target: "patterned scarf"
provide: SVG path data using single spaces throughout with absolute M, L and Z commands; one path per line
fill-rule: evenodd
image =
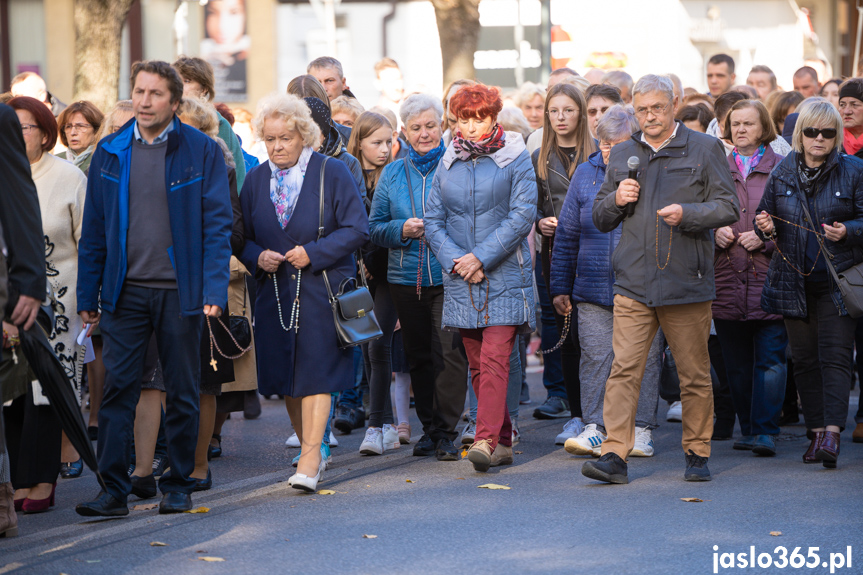
M 270 182 L 270 197 L 275 209 L 281 228 L 285 229 L 295 207 L 304 179 L 305 174 L 313 151 L 310 147 L 304 147 L 297 162 L 293 167 L 283 170 L 278 169 L 271 161 L 270 165 L 272 176 Z
M 766 150 L 765 146 L 761 145 L 755 153 L 751 156 L 742 156 L 735 147 L 732 153 L 736 165 L 744 180 L 746 180 L 753 170 L 760 162 Z
M 478 141 L 474 142 L 464 138 L 461 132 L 457 132 L 452 142 L 454 149 L 457 158 L 464 161 L 483 155 L 491 155 L 503 148 L 505 145 L 505 133 L 503 129 L 499 124 L 495 124 L 489 135 L 485 135 Z
M 817 182 L 822 174 L 827 163 L 826 161 L 818 166 L 813 168 L 806 165 L 803 153 L 797 153 L 798 177 L 801 187 L 807 196 L 813 196 L 815 191 Z
M 442 140 L 437 147 L 431 150 L 424 155 L 421 155 L 412 148 L 409 148 L 409 154 L 410 160 L 414 165 L 423 175 L 427 175 L 439 162 L 445 150 Z

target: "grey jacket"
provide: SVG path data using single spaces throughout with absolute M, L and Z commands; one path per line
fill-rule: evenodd
M 536 217 L 537 187 L 533 168 L 521 135 L 507 131 L 504 147 L 490 156 L 482 156 L 469 162 L 456 159 L 452 143 L 447 149 L 436 172 L 426 204 L 424 216 L 425 233 L 432 251 L 442 268 L 444 289 L 443 327 L 452 330 L 460 328 L 479 328 L 498 325 L 516 325 L 526 332 L 533 331 L 535 324 L 535 310 L 532 267 L 527 238 Z M 482 263 L 488 282 L 470 286 L 457 274 L 453 274 L 454 259 L 472 252 Z M 488 324 L 483 309 L 488 288 Z M 473 306 L 470 299 L 469 288 L 473 295 Z
M 635 133 L 631 139 L 614 147 L 611 153 L 604 182 L 594 201 L 593 221 L 601 232 L 611 232 L 623 221 L 621 239 L 612 257 L 615 276 L 614 293 L 626 296 L 651 307 L 702 302 L 715 299 L 713 260 L 714 248 L 713 229 L 738 222 L 740 210 L 723 146 L 716 138 L 690 130 L 679 123 L 677 135 L 663 148 L 657 152 L 641 141 L 642 132 Z M 620 182 L 628 177 L 627 160 L 636 155 L 640 161 L 638 176 L 641 192 L 633 216 L 624 219 L 625 213 L 615 202 L 616 191 Z M 658 210 L 675 203 L 683 207 L 682 222 L 672 229 L 657 214 Z

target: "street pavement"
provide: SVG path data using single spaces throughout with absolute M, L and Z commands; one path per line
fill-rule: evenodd
M 837 471 L 801 463 L 807 444 L 802 426 L 783 427 L 775 459 L 732 450 L 731 441 L 715 442 L 709 464 L 714 480 L 708 483 L 684 483 L 680 423 L 666 423 L 664 401 L 660 407 L 660 426 L 654 433 L 656 456 L 629 460 L 630 485 L 605 485 L 586 479 L 579 471 L 584 458 L 570 456 L 553 442 L 564 421 L 533 420 L 532 409 L 546 398 L 536 366 L 528 376 L 533 404 L 521 407 L 522 442 L 517 445 L 514 465 L 479 474 L 468 461 L 444 462 L 411 456 L 411 445 L 372 458 L 358 454 L 362 431 L 338 437 L 340 444 L 319 488 L 336 493 L 307 495 L 289 488 L 290 459 L 298 452 L 283 445 L 292 431 L 282 401 L 262 400 L 263 415 L 250 422 L 235 414 L 223 429 L 224 456 L 212 462 L 214 489 L 193 495 L 194 506 L 210 508 L 207 513 L 161 516 L 154 510 L 133 510 L 126 518 L 92 520 L 75 515 L 74 504 L 95 497 L 99 488 L 89 470 L 79 479 L 59 481 L 54 510 L 40 515 L 19 515 L 20 537 L 0 540 L 0 573 L 51 575 L 320 573 L 325 574 L 503 573 L 668 574 L 712 573 L 724 553 L 781 556 L 780 546 L 807 556 L 810 547 L 817 547 L 821 563 L 813 568 L 718 568 L 719 573 L 828 573 L 827 554 L 851 552 L 851 566 L 834 569 L 835 573 L 863 573 L 863 445 L 850 442 L 859 393 L 855 389 Z M 478 488 L 489 483 L 506 486 L 509 491 Z M 422 430 L 413 413 L 414 442 Z M 130 506 L 160 501 L 130 499 Z M 702 502 L 684 502 L 681 498 L 699 498 Z

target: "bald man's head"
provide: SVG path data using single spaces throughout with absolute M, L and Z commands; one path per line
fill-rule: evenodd
M 48 98 L 47 87 L 45 82 L 40 75 L 31 72 L 24 72 L 12 79 L 10 92 L 15 96 L 25 96 L 34 98 L 42 102 L 47 102 Z
M 793 90 L 799 92 L 806 98 L 818 95 L 820 89 L 820 85 L 818 81 L 817 71 L 813 68 L 809 66 L 803 66 L 794 73 L 793 80 Z

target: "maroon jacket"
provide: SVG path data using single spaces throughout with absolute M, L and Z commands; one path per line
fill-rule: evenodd
M 714 319 L 738 321 L 755 320 L 781 320 L 781 316 L 768 314 L 761 309 L 761 293 L 774 248 L 773 242 L 769 242 L 761 249 L 751 253 L 753 259 L 750 263 L 749 253 L 736 242 L 727 249 L 715 248 L 715 274 L 716 296 L 712 309 Z M 741 210 L 741 216 L 738 222 L 731 226 L 736 239 L 742 232 L 755 230 L 753 221 L 769 175 L 773 168 L 784 158 L 778 155 L 767 145 L 764 155 L 747 180 L 743 179 L 731 154 L 727 157 Z

